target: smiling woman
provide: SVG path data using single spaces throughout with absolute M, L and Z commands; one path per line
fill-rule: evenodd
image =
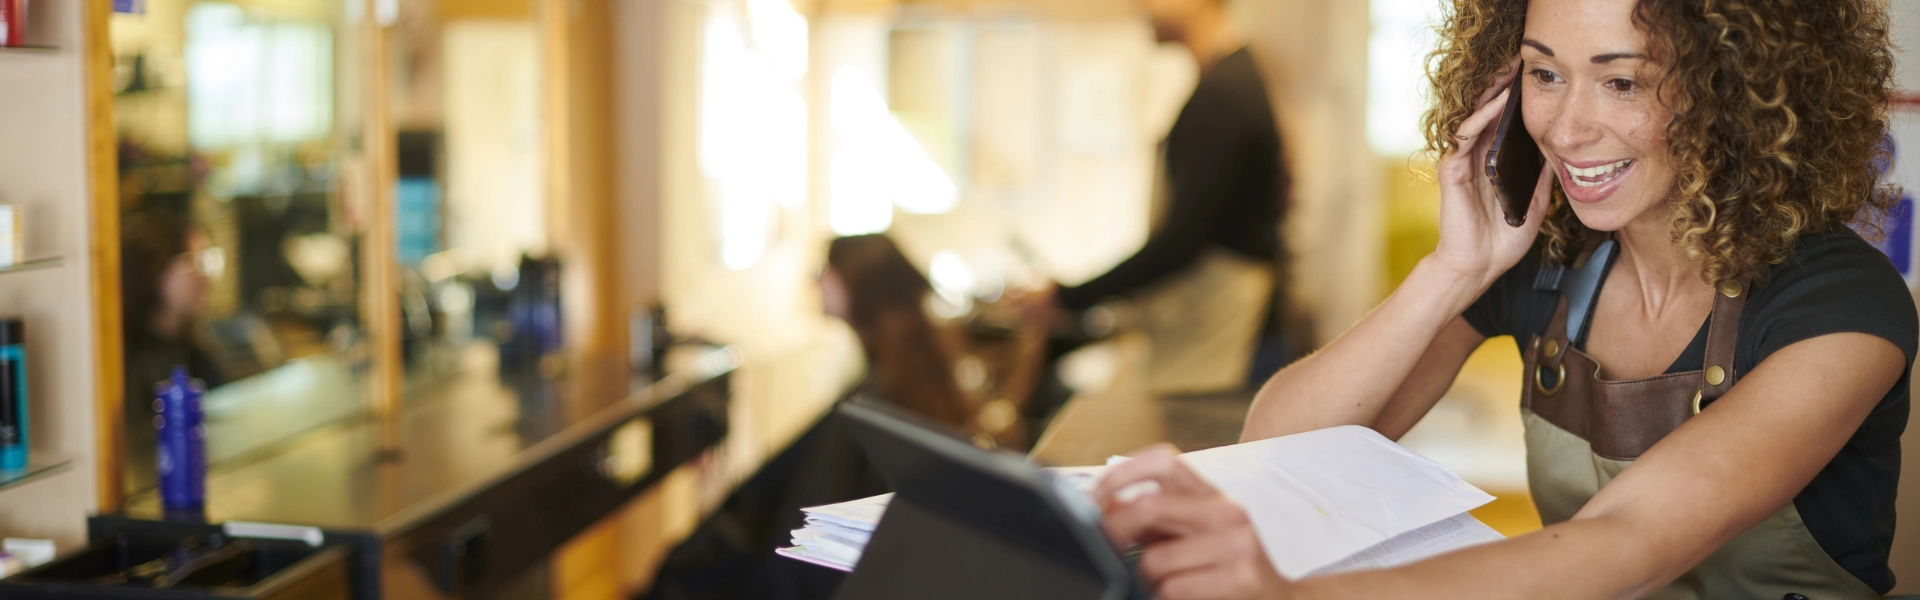
M 1719 0 L 1455 0 L 1430 63 L 1436 105 L 1423 121 L 1429 150 L 1438 156 L 1440 242 L 1380 307 L 1328 346 L 1279 372 L 1259 391 L 1241 439 L 1252 440 L 1341 425 L 1363 425 L 1396 439 L 1421 420 L 1458 376 L 1468 355 L 1488 337 L 1513 335 L 1528 378 L 1520 399 L 1530 488 L 1545 527 L 1536 532 L 1394 568 L 1289 582 L 1274 573 L 1243 512 L 1166 451 L 1149 451 L 1110 471 L 1097 490 L 1108 505 L 1106 531 L 1121 545 L 1144 544 L 1140 570 L 1164 598 L 1878 598 L 1894 586 L 1888 555 L 1912 360 L 1920 343 L 1920 318 L 1897 270 L 1849 227 L 1887 207 L 1894 191 L 1879 184 L 1892 69 L 1886 4 L 1880 0 Z M 1545 160 L 1524 221 L 1511 227 L 1485 173 L 1494 130 L 1512 93 Z M 1123 502 L 1114 492 L 1149 480 L 1163 491 Z
M 1627 13 L 1628 18 L 1576 19 L 1587 37 L 1601 36 L 1607 24 L 1645 31 L 1645 50 L 1613 49 L 1590 57 L 1560 56 L 1536 39 L 1523 50 L 1529 76 L 1537 76 L 1536 58 L 1583 63 L 1605 77 L 1596 82 L 1614 106 L 1644 113 L 1646 129 L 1635 136 L 1661 148 L 1646 158 L 1665 162 L 1682 212 L 1672 226 L 1690 255 L 1701 256 L 1704 277 L 1710 281 L 1762 275 L 1765 266 L 1783 261 L 1810 225 L 1854 219 L 1865 209 L 1886 209 L 1898 196 L 1878 182 L 1875 165 L 1888 159 L 1879 143 L 1887 133 L 1892 66 L 1886 11 L 1876 2 L 1721 2 L 1708 12 L 1695 2 L 1646 0 L 1586 5 Z M 1486 82 L 1509 68 L 1530 19 L 1527 0 L 1460 1 L 1442 28 L 1447 38 L 1431 60 L 1435 106 L 1423 122 L 1431 154 L 1444 157 L 1459 146 L 1452 133 L 1473 113 Z M 1542 227 L 1550 260 L 1566 260 L 1588 230 L 1557 189 Z M 1530 94 L 1528 124 L 1538 138 L 1545 129 Z M 1657 80 L 1644 70 L 1655 66 L 1666 71 Z M 1563 11 L 1565 3 L 1539 3 Z M 1564 76 L 1547 70 L 1549 81 Z M 1528 91 L 1545 93 L 1545 83 Z

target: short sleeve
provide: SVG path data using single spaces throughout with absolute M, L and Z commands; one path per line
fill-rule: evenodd
M 1546 323 L 1537 318 L 1542 302 L 1551 303 L 1554 298 L 1550 292 L 1538 292 L 1531 287 L 1537 274 L 1539 262 L 1536 254 L 1531 254 L 1503 274 L 1471 305 L 1462 313 L 1462 317 L 1482 335 L 1488 338 L 1511 334 L 1517 338 L 1526 338 L 1524 334 L 1545 329 Z
M 1920 344 L 1920 317 L 1905 282 L 1887 258 L 1851 231 L 1847 230 L 1810 239 L 1794 257 L 1775 268 L 1773 280 L 1753 294 L 1741 336 L 1746 355 L 1738 366 L 1748 371 L 1780 349 L 1800 341 L 1834 333 L 1863 333 L 1885 339 L 1900 349 L 1911 363 Z

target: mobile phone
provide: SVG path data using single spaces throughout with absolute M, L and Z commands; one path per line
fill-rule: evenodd
M 1507 101 L 1495 135 L 1494 144 L 1488 152 L 1485 171 L 1494 186 L 1507 223 L 1515 228 L 1523 225 L 1545 160 L 1535 141 L 1526 130 L 1521 114 L 1522 82 L 1525 74 L 1517 74 L 1510 85 Z

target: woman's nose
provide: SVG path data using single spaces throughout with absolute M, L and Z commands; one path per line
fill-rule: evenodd
M 1600 139 L 1602 130 L 1595 121 L 1594 106 L 1587 94 L 1570 93 L 1560 95 L 1553 107 L 1547 138 L 1552 146 L 1563 151 L 1579 148 L 1592 143 Z

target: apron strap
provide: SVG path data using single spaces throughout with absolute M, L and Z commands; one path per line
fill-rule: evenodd
M 1743 308 L 1750 286 L 1747 280 L 1722 281 L 1715 289 L 1715 303 L 1709 318 L 1708 332 L 1702 374 L 1704 382 L 1700 392 L 1702 405 L 1724 395 L 1734 384 L 1738 377 L 1734 362 L 1738 332 Z

